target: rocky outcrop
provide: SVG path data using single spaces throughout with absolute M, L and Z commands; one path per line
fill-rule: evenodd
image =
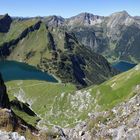
M 5 87 L 4 82 L 0 73 L 0 108 L 8 108 L 9 110 L 10 106 L 9 98 L 6 91 L 6 85 Z
M 20 136 L 17 132 L 10 132 L 0 131 L 0 139 L 3 140 L 26 140 L 24 136 Z
M 22 120 L 24 119 L 18 117 L 13 111 L 5 108 L 6 109 L 0 109 L 0 140 L 23 140 L 27 139 L 27 140 L 29 139 L 38 140 L 38 135 L 37 137 L 38 131 L 38 130 L 33 127 L 26 122 Z
M 140 85 L 137 85 L 135 89 L 134 88 L 134 92 L 136 95 L 127 101 L 122 103 L 118 105 L 112 109 L 108 111 L 98 112 L 90 113 L 88 114 L 89 118 L 87 121 L 79 123 L 77 126 L 72 129 L 64 129 L 63 131 L 65 134 L 64 138 L 67 136 L 69 140 L 74 140 L 72 139 L 81 140 L 81 139 L 88 140 L 97 140 L 101 139 L 110 140 L 110 139 L 115 140 L 135 140 L 140 138 L 140 118 L 139 120 L 140 112 Z
M 7 14 L 5 15 L 0 17 L 0 32 L 5 33 L 7 33 L 9 30 L 10 26 L 12 22 L 12 18 Z

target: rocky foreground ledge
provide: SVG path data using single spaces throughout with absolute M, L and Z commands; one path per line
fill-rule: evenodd
M 12 125 L 14 122 L 14 121 L 11 116 L 10 103 L 6 90 L 6 87 L 2 78 L 1 73 L 0 75 L 0 129 L 2 129 L 2 130 L 6 129 L 7 130 L 11 129 Z M 0 140 L 25 140 L 25 137 L 24 136 L 20 136 L 17 132 L 10 132 L 2 131 L 0 130 Z
M 25 121 L 14 113 L 11 107 L 11 103 L 12 104 L 9 99 L 6 89 L 6 87 L 2 78 L 1 73 L 0 76 L 0 140 L 25 140 L 26 137 L 19 135 L 22 134 L 30 138 L 26 138 L 27 139 L 31 139 L 31 140 L 36 138 L 36 136 L 32 133 L 38 133 L 38 130 L 34 127 L 25 122 Z
M 72 129 L 65 129 L 63 130 L 67 137 L 67 138 L 64 139 L 71 140 L 97 140 L 101 139 L 110 140 L 110 139 L 115 140 L 139 140 L 140 138 L 140 85 L 137 85 L 134 92 L 136 95 L 129 100 L 118 105 L 111 110 L 104 112 L 106 111 L 94 113 L 89 114 L 89 118 L 86 122 L 82 122 Z
M 139 140 L 140 138 L 140 85 L 138 85 L 134 88 L 133 97 L 119 104 L 112 109 L 111 109 L 107 111 L 88 113 L 89 118 L 87 120 L 82 122 L 78 124 L 73 128 L 62 128 L 55 126 L 54 126 L 52 130 L 52 134 L 56 134 L 58 136 L 59 140 Z M 50 137 L 50 140 L 57 140 L 57 137 Z
M 12 132 L 0 131 L 0 140 L 26 140 L 24 136 L 20 136 L 17 132 Z

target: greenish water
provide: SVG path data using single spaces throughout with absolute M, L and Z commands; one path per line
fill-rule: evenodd
M 19 80 L 40 80 L 52 82 L 58 82 L 53 76 L 39 70 L 33 66 L 27 65 L 29 64 L 13 61 L 0 61 L 0 71 L 2 74 L 4 81 Z

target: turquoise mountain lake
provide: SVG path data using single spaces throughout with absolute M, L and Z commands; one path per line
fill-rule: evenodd
M 122 72 L 128 71 L 129 70 L 136 66 L 137 64 L 132 63 L 124 61 L 122 61 L 112 64 L 112 68 L 113 67 Z
M 28 65 L 29 64 L 13 61 L 0 61 L 0 71 L 2 74 L 4 81 L 19 80 L 41 80 L 51 82 L 58 82 L 53 76 L 48 74 L 49 73 L 43 72 L 41 71 L 36 68 L 36 67 Z

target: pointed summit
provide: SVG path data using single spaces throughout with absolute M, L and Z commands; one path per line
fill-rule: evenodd
M 120 11 L 122 12 L 118 12 L 111 14 L 113 15 L 110 15 L 107 21 L 107 26 L 110 28 L 115 28 L 119 25 L 129 25 L 133 23 L 134 21 L 133 17 L 132 17 L 125 11 Z
M 90 13 L 84 12 L 85 13 L 81 13 L 68 19 L 69 26 L 70 25 L 94 25 L 100 22 L 101 22 L 101 20 L 103 17 L 96 15 L 94 15 Z
M 8 33 L 12 20 L 12 18 L 7 14 L 0 16 L 0 32 L 6 33 L 7 31 Z
M 125 17 L 125 18 L 130 17 L 130 16 L 127 11 L 123 10 L 124 11 L 116 12 L 110 15 L 112 16 Z
M 44 22 L 45 21 L 47 25 L 52 26 L 58 27 L 59 26 L 63 25 L 65 20 L 63 17 L 54 15 L 52 16 L 51 16 L 44 18 Z

